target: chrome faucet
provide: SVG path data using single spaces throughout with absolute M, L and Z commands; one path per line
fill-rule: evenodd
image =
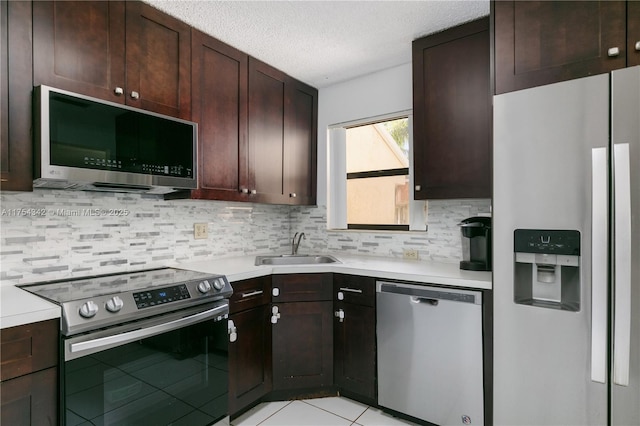
M 296 232 L 293 238 L 292 243 L 292 250 L 291 255 L 296 255 L 300 244 L 301 239 L 306 239 L 304 232 L 300 233 Z M 297 237 L 297 241 L 296 243 L 296 239 Z

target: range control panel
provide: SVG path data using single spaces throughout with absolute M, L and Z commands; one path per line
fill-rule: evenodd
M 181 300 L 188 299 L 191 297 L 186 285 L 184 284 L 158 289 L 153 289 L 146 291 L 132 293 L 134 300 L 138 309 L 149 307 Z

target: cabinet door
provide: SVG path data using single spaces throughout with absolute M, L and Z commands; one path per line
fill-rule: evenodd
M 126 1 L 126 92 L 127 104 L 143 109 L 184 119 L 191 120 L 191 31 L 187 24 L 139 1 Z
M 336 316 L 334 320 L 334 373 L 335 383 L 342 390 L 360 396 L 370 403 L 376 403 L 376 335 L 375 308 L 367 306 L 362 306 L 354 304 L 340 302 L 336 304 L 336 312 L 342 311 L 342 318 Z
M 640 65 L 640 2 L 636 1 L 629 1 L 627 4 L 627 66 L 631 66 Z
M 125 96 L 116 93 L 116 88 L 125 89 L 125 10 L 124 1 L 34 1 L 33 6 L 33 18 L 34 86 L 43 84 L 114 102 L 125 103 Z
M 241 52 L 197 30 L 192 30 L 192 117 L 198 124 L 199 137 L 198 190 L 192 192 L 192 198 L 216 199 L 234 201 L 247 200 L 248 193 L 247 100 L 248 56 Z
M 332 302 L 295 302 L 275 304 L 281 316 L 273 326 L 273 390 L 279 390 L 318 388 L 331 386 L 333 382 L 333 339 Z
M 252 184 L 250 191 L 256 191 L 252 198 L 256 201 L 270 203 L 288 203 L 288 196 L 284 197 L 283 166 L 283 153 L 286 75 L 270 66 L 250 57 L 249 62 L 249 104 L 248 108 L 249 124 L 250 180 Z
M 229 413 L 233 415 L 250 405 L 272 390 L 271 355 L 271 338 L 270 305 L 263 305 L 230 315 L 230 319 L 234 322 L 237 332 L 237 341 L 229 343 Z
M 491 196 L 491 129 L 489 21 L 485 18 L 413 42 L 414 114 L 414 167 L 415 199 L 487 198 Z
M 32 2 L 10 1 L 0 1 L 0 90 L 2 94 L 0 101 L 0 190 L 25 191 L 32 191 L 33 173 L 33 145 L 31 132 L 32 114 Z
M 285 196 L 289 197 L 289 204 L 308 205 L 316 204 L 316 156 L 317 134 L 317 90 L 294 79 L 289 79 L 287 86 L 287 100 L 285 113 L 286 121 L 286 131 L 284 143 L 285 183 Z
M 0 383 L 0 424 L 7 425 L 58 425 L 58 416 L 57 405 L 58 399 L 57 368 L 50 368 Z
M 497 1 L 493 3 L 495 22 L 495 90 L 497 94 L 611 71 L 625 66 L 626 62 L 626 7 L 624 1 Z M 609 56 L 610 48 L 619 48 L 619 55 Z

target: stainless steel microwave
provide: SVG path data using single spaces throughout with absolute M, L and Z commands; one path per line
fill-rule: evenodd
M 34 93 L 35 148 L 34 187 L 46 188 L 165 194 L 179 190 L 197 189 L 197 123 L 158 114 L 42 85 L 35 88 Z

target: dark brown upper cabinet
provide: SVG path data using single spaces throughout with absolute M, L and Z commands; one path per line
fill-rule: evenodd
M 492 5 L 494 20 L 495 90 L 497 94 L 611 71 L 639 61 L 635 45 L 640 39 L 640 13 L 636 2 L 612 1 L 494 1 Z M 629 28 L 627 28 L 627 6 L 629 10 Z M 627 29 L 630 38 L 627 43 Z
M 31 133 L 32 121 L 32 6 L 31 2 L 13 1 L 0 1 L 0 91 L 2 95 L 0 99 L 0 190 L 28 191 L 32 190 L 33 175 L 32 162 L 32 137 Z
M 247 137 L 247 109 L 248 55 L 194 29 L 192 33 L 192 119 L 198 123 L 198 173 L 199 189 L 192 192 L 192 198 L 205 199 L 216 199 L 232 201 L 247 201 L 249 197 L 249 169 Z
M 490 55 L 489 18 L 484 18 L 429 36 L 413 41 L 413 56 L 414 166 L 415 199 L 491 198 L 491 135 Z
M 629 1 L 627 4 L 627 66 L 631 66 L 640 65 L 640 2 L 636 1 Z
M 249 61 L 248 145 L 249 149 L 249 193 L 252 199 L 258 202 L 281 204 L 316 204 L 316 152 L 317 130 L 317 90 L 291 78 L 284 73 L 250 56 Z
M 317 123 L 318 93 L 316 89 L 296 80 L 290 79 L 287 85 L 287 95 L 285 107 L 284 169 L 284 194 L 289 200 L 289 204 L 310 205 L 316 205 L 317 149 Z
M 191 119 L 191 41 L 191 30 L 188 25 L 139 1 L 38 1 L 33 3 L 33 19 L 34 85 L 43 84 L 184 119 Z

